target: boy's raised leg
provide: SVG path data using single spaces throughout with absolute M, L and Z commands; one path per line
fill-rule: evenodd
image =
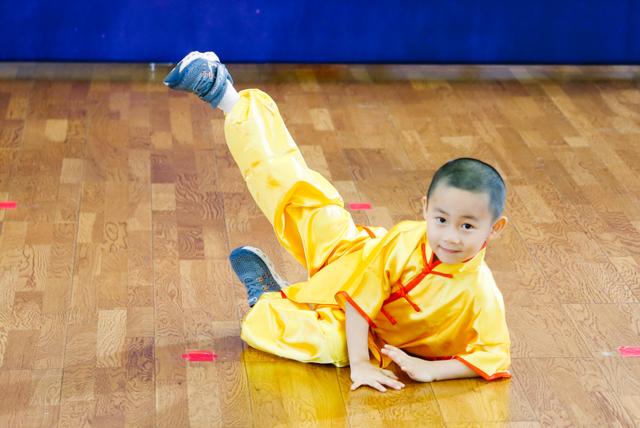
M 227 102 L 225 125 L 226 142 L 256 203 L 272 224 L 279 242 L 301 263 L 306 267 L 311 276 L 331 261 L 359 248 L 371 237 L 371 231 L 355 225 L 337 190 L 322 176 L 308 167 L 282 119 L 275 103 L 266 93 L 256 89 L 243 90 L 236 97 L 231 76 L 215 54 L 195 52 L 188 55 L 171 71 L 165 80 L 166 84 L 175 89 L 191 91 L 215 107 L 221 107 L 221 102 Z M 385 229 L 375 228 L 375 233 L 383 234 Z
M 381 235 L 386 232 L 383 228 L 366 229 L 355 225 L 349 212 L 344 209 L 342 199 L 336 189 L 322 176 L 308 167 L 282 119 L 275 103 L 266 93 L 255 89 L 242 91 L 237 95 L 226 68 L 220 68 L 219 60 L 208 54 L 197 53 L 187 57 L 167 76 L 167 85 L 177 89 L 192 91 L 215 107 L 222 108 L 226 113 L 225 126 L 226 142 L 256 203 L 272 224 L 279 242 L 299 261 L 305 266 L 311 276 L 335 259 L 360 248 L 375 234 Z M 243 320 L 242 337 L 250 346 L 284 357 L 307 362 L 332 363 L 340 367 L 349 364 L 344 333 L 344 313 L 335 305 L 318 305 L 312 310 L 306 305 L 282 298 L 277 293 L 265 293 Z M 251 299 L 261 296 L 260 282 L 257 275 L 250 275 L 244 282 Z M 246 252 L 234 250 L 240 261 Z M 256 262 L 255 256 L 250 262 Z
M 272 224 L 278 240 L 308 271 L 310 277 L 327 264 L 345 254 L 360 248 L 371 237 L 364 228 L 356 226 L 339 193 L 323 176 L 308 167 L 299 149 L 287 129 L 274 102 L 268 94 L 256 89 L 240 91 L 240 99 L 225 118 L 225 135 L 227 144 L 256 203 Z M 374 233 L 382 234 L 385 230 L 376 228 Z

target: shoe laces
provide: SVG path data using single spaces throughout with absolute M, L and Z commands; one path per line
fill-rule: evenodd
M 206 95 L 210 91 L 214 84 L 215 80 L 215 75 L 214 71 L 208 61 L 206 65 L 207 68 L 199 71 L 198 77 L 196 82 L 194 86 L 194 90 L 198 96 L 202 97 Z
M 276 289 L 276 285 L 274 280 L 273 280 L 268 277 L 262 276 L 256 277 L 249 277 L 244 281 L 247 287 L 251 289 L 251 290 L 260 289 L 265 292 L 272 291 Z

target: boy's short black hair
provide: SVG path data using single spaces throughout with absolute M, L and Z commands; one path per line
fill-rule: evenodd
M 447 162 L 437 170 L 433 177 L 427 192 L 427 200 L 430 199 L 431 194 L 440 183 L 446 184 L 459 189 L 477 193 L 485 192 L 489 195 L 490 201 L 490 208 L 492 215 L 492 222 L 499 218 L 503 211 L 505 206 L 506 186 L 503 179 L 496 169 L 487 163 L 473 158 L 459 158 Z

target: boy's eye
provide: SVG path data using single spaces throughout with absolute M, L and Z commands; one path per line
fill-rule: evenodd
M 447 220 L 442 217 L 437 217 L 435 218 L 437 223 L 442 223 L 440 224 L 447 222 L 445 221 Z
M 466 223 L 461 226 L 466 230 L 470 230 L 474 228 L 474 226 L 470 224 Z

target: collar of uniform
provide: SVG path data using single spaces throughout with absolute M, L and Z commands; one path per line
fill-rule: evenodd
M 442 273 L 454 275 L 460 273 L 477 271 L 480 267 L 485 257 L 486 251 L 486 243 L 475 256 L 462 262 L 454 264 L 451 264 L 440 262 L 429 245 L 425 235 L 425 237 L 421 245 L 424 245 L 426 258 L 427 262 L 435 263 L 432 260 L 439 262 L 434 268 L 434 270 Z

